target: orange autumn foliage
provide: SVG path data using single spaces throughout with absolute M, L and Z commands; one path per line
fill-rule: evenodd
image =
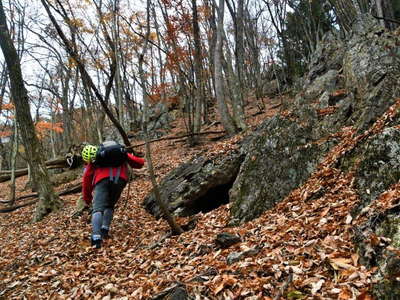
M 3 109 L 1 110 L 6 110 L 10 111 L 14 110 L 15 107 L 13 103 L 4 103 L 6 104 L 2 104 L 1 108 Z
M 51 130 L 52 130 L 57 133 L 61 133 L 64 131 L 62 127 L 62 122 L 54 123 L 44 121 L 40 121 L 35 124 L 36 131 L 39 138 L 41 139 L 47 136 Z

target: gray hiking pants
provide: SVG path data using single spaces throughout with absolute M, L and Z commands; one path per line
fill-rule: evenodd
M 105 178 L 97 183 L 94 188 L 93 209 L 93 213 L 98 212 L 103 212 L 107 208 L 113 209 L 121 194 L 127 182 L 119 177 L 117 183 L 114 183 L 109 180 L 109 178 Z
M 111 223 L 113 217 L 114 207 L 120 196 L 127 182 L 120 177 L 116 183 L 111 182 L 109 178 L 105 178 L 96 184 L 94 191 L 93 205 L 92 222 L 92 239 L 94 240 L 101 239 L 101 230 L 103 229 L 107 231 L 109 230 Z

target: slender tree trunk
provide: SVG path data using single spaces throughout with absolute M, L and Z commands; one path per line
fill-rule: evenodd
M 50 144 L 52 154 L 52 158 L 55 158 L 56 156 L 56 152 L 59 152 L 56 149 L 57 145 L 56 144 L 56 139 L 55 134 L 56 134 L 54 130 L 50 130 L 50 140 L 51 146 Z M 55 125 L 55 122 L 54 111 L 51 111 L 51 123 L 53 129 Z M 53 107 L 53 105 L 50 106 Z
M 157 183 L 155 177 L 154 170 L 152 162 L 150 145 L 147 131 L 148 117 L 148 100 L 147 85 L 143 67 L 144 57 L 147 50 L 149 36 L 150 34 L 150 0 L 147 0 L 147 30 L 143 48 L 142 52 L 139 57 L 139 73 L 143 94 L 143 101 L 144 127 L 145 137 L 146 159 L 152 183 L 156 201 L 159 206 L 171 229 L 174 234 L 179 234 L 184 233 L 182 229 L 168 210 L 167 206 L 161 198 Z
M 165 78 L 165 69 L 163 63 L 161 51 L 160 46 L 161 48 L 161 39 L 162 39 L 157 18 L 155 7 L 153 5 L 152 11 L 154 27 L 157 34 L 157 42 L 159 46 L 158 48 L 157 46 L 159 63 L 160 75 L 159 73 L 160 79 L 160 85 L 163 87 L 166 81 Z M 166 88 L 161 88 L 161 99 L 164 103 L 166 99 Z
M 6 18 L 3 7 L 2 1 L 0 0 L 0 45 L 4 55 L 9 73 L 12 99 L 13 99 L 16 111 L 16 120 L 19 125 L 22 140 L 25 147 L 28 163 L 33 171 L 35 170 L 32 175 L 34 180 L 37 185 L 39 198 L 39 203 L 35 213 L 34 220 L 38 221 L 52 211 L 59 208 L 62 205 L 54 191 L 47 170 L 44 164 L 43 151 L 36 135 L 34 126 L 30 110 L 28 94 L 25 88 L 21 70 L 20 63 L 16 50 L 8 32 Z
M 126 122 L 124 110 L 124 106 L 122 94 L 123 87 L 121 77 L 121 63 L 120 56 L 119 41 L 118 24 L 119 4 L 119 0 L 113 0 L 113 13 L 114 15 L 112 24 L 113 30 L 112 28 L 113 42 L 114 45 L 113 49 L 116 63 L 115 86 L 115 90 L 114 88 L 116 102 L 118 110 L 118 116 L 119 122 L 124 129 L 126 128 Z
M 224 10 L 224 0 L 219 0 L 218 16 L 217 29 L 217 39 L 215 48 L 214 59 L 215 92 L 216 90 L 217 105 L 221 120 L 223 126 L 229 135 L 232 135 L 236 133 L 236 129 L 232 119 L 229 113 L 228 108 L 225 101 L 223 84 L 222 61 L 223 30 Z
M 224 71 L 226 75 L 226 86 L 225 90 L 229 92 L 233 120 L 235 124 L 235 127 L 241 130 L 245 130 L 245 124 L 243 120 L 244 118 L 243 104 L 240 98 L 240 93 L 238 93 L 238 89 L 240 85 L 238 77 L 234 70 L 233 65 L 233 58 L 229 47 L 226 47 L 226 59 L 222 58 L 222 63 Z M 226 35 L 224 33 L 224 40 L 228 43 Z
M 15 202 L 15 193 L 16 189 L 15 185 L 16 181 L 15 171 L 16 167 L 16 158 L 18 150 L 18 127 L 16 121 L 14 124 L 14 137 L 12 149 L 11 158 L 11 177 L 9 185 L 10 188 L 9 203 L 10 206 L 13 206 Z
M 73 138 L 73 128 L 72 123 L 71 112 L 69 108 L 69 84 L 71 80 L 72 74 L 72 70 L 68 68 L 68 69 L 65 70 L 65 78 L 62 82 L 62 92 L 61 103 L 63 111 L 62 118 L 63 118 L 64 138 L 64 147 L 66 148 L 72 144 Z M 59 67 L 62 68 L 62 66 Z
M 236 96 L 233 100 L 234 109 L 236 112 L 235 122 L 238 128 L 245 130 L 247 126 L 245 122 L 244 107 L 244 51 L 245 53 L 244 44 L 244 0 L 238 0 L 237 8 L 236 27 L 236 50 L 235 48 L 236 63 L 237 79 L 235 87 L 235 92 Z
M 384 10 L 383 4 L 383 0 L 375 0 L 375 2 L 377 14 L 378 17 L 382 18 L 384 17 L 384 13 L 383 8 Z M 385 27 L 385 20 L 383 19 L 379 19 L 379 23 L 384 27 Z
M 200 37 L 200 29 L 198 21 L 197 4 L 196 0 L 192 0 L 192 21 L 194 41 L 194 62 L 195 84 L 195 101 L 194 124 L 194 133 L 200 132 L 201 124 L 201 114 L 205 99 L 204 86 L 204 81 L 202 67 L 202 49 Z
M 388 21 L 394 19 L 394 11 L 393 6 L 391 0 L 375 0 L 375 4 L 377 16 L 380 18 L 379 21 L 382 26 L 391 30 L 395 29 L 396 25 L 395 23 Z
M 205 101 L 205 105 L 203 115 L 204 113 L 204 123 L 210 123 L 209 116 L 209 107 L 213 106 L 214 104 L 215 83 L 214 81 L 215 77 L 214 72 L 214 60 L 217 28 L 216 21 L 215 5 L 213 4 L 215 0 L 205 0 L 204 5 L 210 9 L 210 15 L 208 21 L 211 33 L 207 35 L 208 37 L 208 43 L 209 47 L 208 54 L 208 66 L 211 76 L 208 76 L 207 85 L 208 89 L 206 94 L 209 95 Z
M 83 94 L 84 102 L 86 106 L 86 111 L 82 111 L 82 119 L 86 124 L 84 129 L 87 133 L 85 136 L 90 137 L 85 140 L 90 140 L 97 144 L 101 141 L 102 135 L 102 124 L 99 120 L 102 115 L 95 117 L 95 114 L 97 110 L 96 106 L 92 102 L 92 95 L 90 89 L 87 85 L 85 81 L 82 81 L 84 93 Z M 93 126 L 94 123 L 97 126 Z

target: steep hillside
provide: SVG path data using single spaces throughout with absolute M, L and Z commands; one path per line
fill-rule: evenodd
M 240 149 L 244 158 L 229 194 L 229 203 L 209 211 L 177 219 L 187 229 L 181 236 L 171 236 L 166 222 L 149 214 L 142 204 L 152 190 L 148 174 L 139 172 L 124 193 L 118 205 L 111 237 L 99 251 L 89 247 L 90 227 L 85 216 L 72 219 L 78 195 L 64 196 L 64 207 L 39 223 L 30 223 L 34 208 L 28 207 L 0 216 L 0 297 L 6 299 L 35 298 L 74 299 L 363 299 L 396 299 L 399 295 L 399 210 L 400 124 L 399 75 L 396 67 L 397 57 L 389 55 L 399 39 L 397 33 L 388 33 L 368 19 L 355 24 L 354 35 L 345 42 L 330 37 L 323 40 L 312 61 L 301 91 L 294 97 L 266 99 L 266 113 L 259 114 L 251 98 L 246 112 L 251 129 L 246 132 L 228 139 L 217 134 L 203 136 L 200 146 L 188 149 L 184 140 L 164 139 L 153 144 L 153 153 L 158 179 L 161 183 L 183 163 L 190 164 L 202 157 L 203 166 L 216 165 L 217 158 L 223 158 Z M 183 132 L 183 119 L 175 122 L 171 137 Z M 7 198 L 7 186 L 4 182 L 0 191 L 3 198 Z M 21 194 L 25 179 L 21 178 L 18 183 Z M 211 193 L 201 201 L 214 201 Z M 216 123 L 212 129 L 217 131 L 222 128 Z
M 226 226 L 229 222 L 229 204 L 205 214 L 198 214 L 196 227 L 177 237 L 168 236 L 169 228 L 164 220 L 156 220 L 144 210 L 141 204 L 151 187 L 147 174 L 138 175 L 134 182 L 126 189 L 117 209 L 111 238 L 99 252 L 89 246 L 90 227 L 85 216 L 76 219 L 71 218 L 78 195 L 62 197 L 65 203 L 63 209 L 39 223 L 30 223 L 33 207 L 24 208 L 9 214 L 1 215 L 1 297 L 5 299 L 33 298 L 54 299 L 80 298 L 107 299 L 146 299 L 156 295 L 173 287 L 181 286 L 185 289 L 173 289 L 175 296 L 184 291 L 198 299 L 259 299 L 317 297 L 349 299 L 354 298 L 367 299 L 375 268 L 370 269 L 360 264 L 353 242 L 353 220 L 350 213 L 358 198 L 352 187 L 352 176 L 340 173 L 334 167 L 334 162 L 356 142 L 353 130 L 344 130 L 337 135 L 343 140 L 326 157 L 320 167 L 302 187 L 294 191 L 280 204 L 260 217 L 239 227 Z M 157 172 L 160 178 L 179 164 L 200 152 L 212 155 L 234 147 L 238 137 L 213 143 L 208 142 L 196 148 L 186 148 L 182 142 L 164 141 L 154 144 L 153 149 Z M 215 241 L 217 234 L 228 232 L 241 237 L 241 242 L 226 249 L 221 248 Z M 313 201 L 321 187 L 329 192 L 323 197 Z M 258 120 L 251 120 L 256 124 L 269 115 L 257 115 Z M 26 179 L 21 178 L 18 183 L 20 193 Z M 7 186 L 3 183 L 2 197 L 6 198 Z M 181 224 L 188 224 L 188 218 L 179 218 Z M 390 196 L 397 195 L 397 190 L 393 190 Z

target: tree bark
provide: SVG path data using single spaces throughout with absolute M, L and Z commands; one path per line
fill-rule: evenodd
M 236 21 L 236 32 L 235 36 L 236 50 L 235 48 L 236 66 L 237 78 L 235 86 L 235 96 L 233 100 L 233 108 L 236 112 L 235 122 L 238 128 L 245 130 L 247 126 L 245 122 L 244 105 L 244 68 L 245 64 L 244 59 L 244 51 L 245 53 L 244 44 L 244 0 L 238 0 L 237 8 Z
M 15 183 L 16 175 L 15 177 L 15 172 L 16 158 L 18 150 L 18 127 L 16 123 L 14 125 L 14 137 L 12 150 L 11 161 L 11 180 L 9 185 L 10 187 L 10 193 L 9 198 L 10 202 L 10 206 L 13 206 L 15 201 L 15 194 L 16 190 Z
M 223 84 L 222 61 L 223 30 L 224 14 L 224 0 L 219 0 L 218 16 L 217 29 L 217 37 L 214 56 L 214 67 L 215 85 L 215 89 L 217 101 L 217 105 L 221 120 L 223 126 L 229 135 L 234 135 L 236 132 L 236 128 L 230 115 L 228 109 L 227 105 L 224 98 Z
M 0 0 L 0 46 L 3 52 L 6 62 L 9 74 L 12 98 L 15 106 L 17 123 L 19 124 L 21 137 L 26 150 L 27 160 L 32 170 L 36 170 L 32 174 L 34 180 L 37 185 L 39 196 L 39 203 L 35 212 L 34 221 L 38 221 L 42 219 L 50 212 L 57 209 L 61 206 L 61 202 L 54 192 L 47 170 L 44 165 L 43 150 L 35 133 L 35 129 L 30 111 L 29 98 L 25 88 L 20 65 L 20 61 L 17 52 L 11 39 L 8 31 L 6 18 L 3 7 L 2 0 Z
M 198 21 L 197 3 L 196 0 L 192 0 L 192 21 L 194 41 L 194 63 L 195 83 L 196 87 L 195 94 L 195 101 L 194 124 L 194 133 L 200 132 L 201 126 L 201 114 L 205 99 L 204 86 L 204 81 L 202 67 L 202 47 L 200 37 L 200 29 Z
M 375 0 L 377 15 L 379 17 L 379 21 L 382 26 L 391 30 L 396 28 L 396 24 L 394 23 L 387 20 L 395 19 L 394 18 L 394 12 L 392 4 L 393 3 L 389 0 Z

